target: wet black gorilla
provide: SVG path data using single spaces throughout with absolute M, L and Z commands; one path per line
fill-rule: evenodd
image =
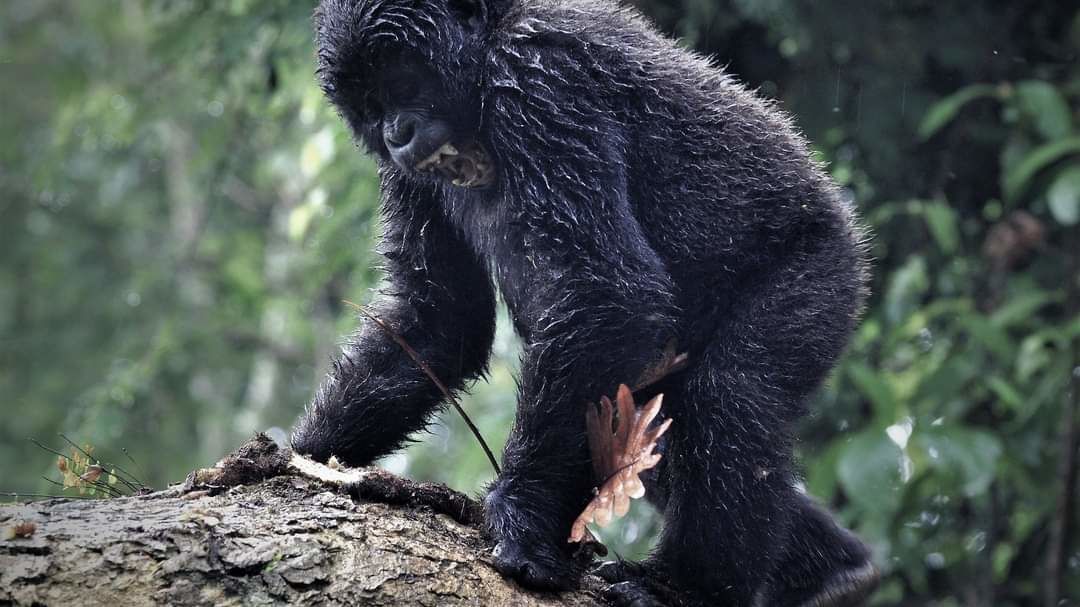
M 585 404 L 639 378 L 673 339 L 689 355 L 690 367 L 655 386 L 675 422 L 662 447 L 665 456 L 647 494 L 665 514 L 663 537 L 649 564 L 701 598 L 729 605 L 845 604 L 872 588 L 876 575 L 865 547 L 794 486 L 791 429 L 847 341 L 863 297 L 864 263 L 852 211 L 821 171 L 785 116 L 709 63 L 656 33 L 637 13 L 607 0 L 324 0 L 316 13 L 319 79 L 330 100 L 380 164 L 388 282 L 375 306 L 447 384 L 459 388 L 485 371 L 495 320 L 494 280 L 524 344 L 517 418 L 485 507 L 499 571 L 535 588 L 572 587 L 584 566 L 569 557 L 568 530 L 594 486 L 584 434 Z M 350 341 L 293 435 L 294 448 L 317 459 L 364 465 L 398 448 L 442 404 L 438 390 L 379 328 L 366 322 Z M 645 598 L 631 579 L 614 586 L 616 599 Z M 613 567 L 608 577 L 632 577 L 635 567 Z

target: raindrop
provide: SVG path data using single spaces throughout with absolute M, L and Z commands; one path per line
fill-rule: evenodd
M 224 111 L 224 107 L 222 102 L 218 100 L 214 100 L 207 104 L 206 110 L 209 115 L 216 118 L 221 116 Z
M 886 434 L 900 449 L 905 449 L 913 430 L 913 420 L 909 417 L 905 417 L 903 420 L 886 428 Z
M 936 447 L 930 446 L 927 451 L 930 458 L 936 460 L 939 458 L 939 452 Z
M 135 291 L 131 291 L 126 294 L 125 298 L 125 302 L 131 307 L 137 307 L 141 302 L 141 297 L 139 293 Z
M 900 477 L 902 482 L 906 484 L 910 481 L 913 476 L 914 468 L 913 460 L 905 454 L 901 457 L 900 468 Z
M 966 545 L 967 551 L 975 553 L 983 551 L 986 546 L 986 533 L 982 531 L 979 531 L 972 536 L 968 541 Z
M 779 47 L 778 49 L 782 56 L 788 58 L 792 57 L 798 53 L 799 49 L 797 41 L 793 38 L 787 37 L 780 41 Z
M 940 569 L 944 567 L 946 563 L 944 555 L 938 552 L 934 552 L 926 555 L 925 559 L 924 559 L 927 566 L 932 569 Z
M 918 332 L 918 339 L 920 348 L 925 352 L 927 352 L 931 350 L 933 346 L 933 334 L 928 328 L 924 327 Z
M 834 100 L 834 105 L 832 109 L 833 113 L 838 113 L 840 110 L 839 102 L 840 104 L 840 90 L 841 82 L 838 74 L 838 76 L 836 80 L 836 84 Z

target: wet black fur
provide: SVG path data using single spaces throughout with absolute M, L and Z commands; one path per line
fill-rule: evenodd
M 663 569 L 680 587 L 726 605 L 801 604 L 829 589 L 831 580 L 869 564 L 867 548 L 793 487 L 792 426 L 846 344 L 864 296 L 864 256 L 851 209 L 815 162 L 787 117 L 714 66 L 658 34 L 635 12 L 605 0 L 324 0 L 316 13 L 319 75 L 326 94 L 380 164 L 388 282 L 375 306 L 446 383 L 458 389 L 484 372 L 493 335 L 496 284 L 524 344 L 517 418 L 485 507 L 500 570 L 535 588 L 574 586 L 582 565 L 569 558 L 565 537 L 593 487 L 584 435 L 584 404 L 635 380 L 672 338 L 690 355 L 691 367 L 654 388 L 665 395 L 665 413 L 676 420 L 663 447 L 664 459 L 647 495 L 664 511 L 665 532 L 649 565 Z M 380 329 L 366 321 L 352 338 L 292 436 L 296 450 L 324 460 L 333 454 L 348 464 L 365 464 L 398 448 L 442 403 L 437 389 Z M 440 102 L 425 109 L 454 126 L 456 139 L 476 139 L 492 154 L 499 174 L 494 186 L 468 190 L 393 164 L 382 139 L 381 78 L 409 62 L 426 64 L 425 83 L 440 87 Z

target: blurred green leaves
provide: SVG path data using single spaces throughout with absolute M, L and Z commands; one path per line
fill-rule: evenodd
M 980 84 L 967 86 L 943 98 L 928 109 L 918 127 L 918 134 L 921 139 L 927 140 L 951 122 L 956 119 L 962 109 L 968 104 L 979 99 L 1000 97 L 998 88 L 991 85 Z
M 1080 222 L 1080 165 L 1068 167 L 1057 176 L 1047 191 L 1048 206 L 1054 218 L 1061 224 L 1065 226 L 1072 226 Z

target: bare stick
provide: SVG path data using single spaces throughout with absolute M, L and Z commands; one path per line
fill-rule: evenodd
M 371 320 L 395 342 L 399 345 L 402 349 L 439 389 L 445 398 L 451 402 L 479 443 L 497 474 L 501 472 L 495 457 L 480 433 L 457 399 L 453 395 L 446 385 L 441 381 L 430 367 L 408 343 L 404 338 L 397 333 L 375 314 L 366 307 L 348 300 L 342 300 L 347 304 L 353 307 L 363 315 Z

